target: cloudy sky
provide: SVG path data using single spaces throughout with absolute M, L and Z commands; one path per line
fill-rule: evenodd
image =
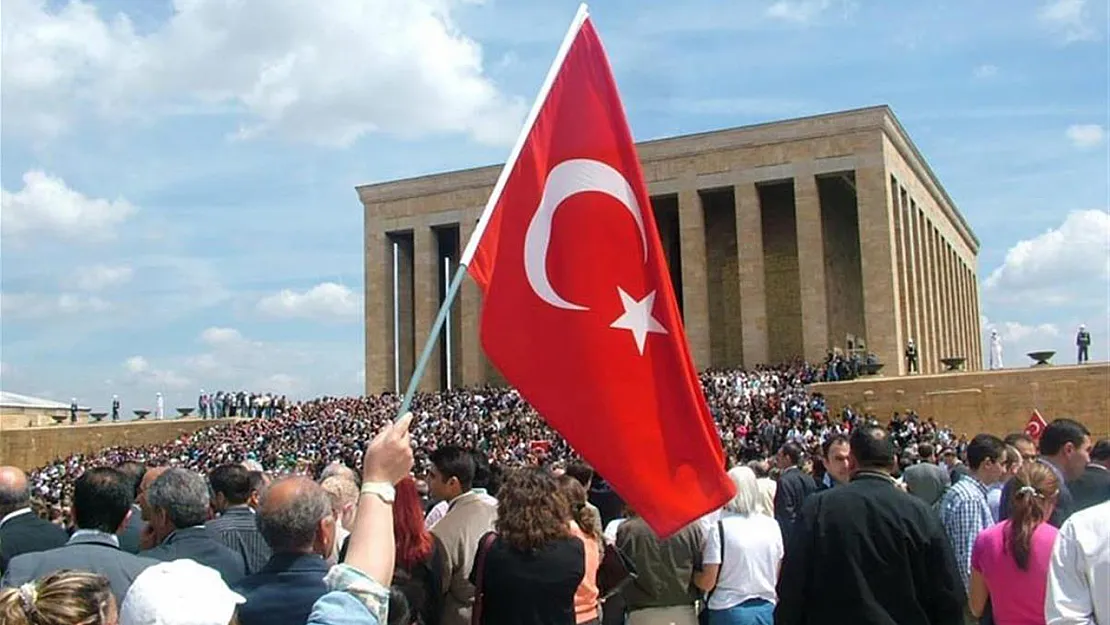
M 167 393 L 167 406 L 193 405 L 199 388 L 279 390 L 295 396 L 360 392 L 362 376 L 362 215 L 354 185 L 502 161 L 577 4 L 572 0 L 109 0 L 3 0 L 2 27 L 2 271 L 0 369 L 3 389 L 103 406 L 118 392 L 127 409 L 150 406 L 156 391 Z M 1108 195 L 1107 8 L 1098 0 L 1011 0 L 942 0 L 892 3 L 875 0 L 597 0 L 590 11 L 607 46 L 636 139 L 648 139 L 884 103 L 891 105 L 983 242 L 979 263 L 985 326 L 1002 332 L 1010 364 L 1023 365 L 1029 348 L 1057 349 L 1069 361 L 1077 323 L 1091 327 L 1098 360 L 1110 354 L 1110 219 Z

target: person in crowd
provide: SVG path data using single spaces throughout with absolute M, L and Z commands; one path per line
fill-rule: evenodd
M 498 499 L 491 495 L 489 487 L 492 477 L 492 472 L 488 461 L 483 454 L 472 450 L 468 450 L 473 459 L 475 470 L 471 490 L 479 499 L 496 508 Z M 426 528 L 431 529 L 447 512 L 449 501 L 439 500 L 427 514 L 425 522 Z
M 357 507 L 357 503 L 359 496 L 359 485 L 347 476 L 333 475 L 320 481 L 321 487 L 328 495 L 336 521 L 336 530 L 335 553 L 328 557 L 329 563 L 333 564 L 341 559 L 349 537 L 349 528 L 353 522 Z
M 937 459 L 934 445 L 928 442 L 924 442 L 918 445 L 919 457 L 919 462 L 908 466 L 902 473 L 901 477 L 908 493 L 916 497 L 932 508 L 939 510 L 940 501 L 949 488 L 951 478 L 949 472 L 936 464 Z
M 185 469 L 171 468 L 158 477 L 151 485 L 146 494 L 146 498 L 151 511 L 150 524 L 157 543 L 156 547 L 143 551 L 139 555 L 162 561 L 171 561 L 181 558 L 188 558 L 218 571 L 226 583 L 235 584 L 245 575 L 245 563 L 242 555 L 228 547 L 212 535 L 205 526 L 210 514 L 210 497 L 207 482 L 202 475 Z
M 60 547 L 66 543 L 68 536 L 63 529 L 33 513 L 31 506 L 31 494 L 30 487 L 26 474 L 16 467 L 2 466 L 0 470 L 0 576 L 6 571 L 9 561 L 14 557 L 22 554 L 48 550 Z
M 758 625 L 772 623 L 774 616 L 774 607 L 777 600 L 776 585 L 784 550 L 781 531 L 775 520 L 761 513 L 759 509 L 760 494 L 755 474 L 748 467 L 735 467 L 728 473 L 736 488 L 736 494 L 725 507 L 720 523 L 707 533 L 703 561 L 703 569 L 694 576 L 695 585 L 709 594 L 707 604 L 709 625 Z
M 392 527 L 392 506 L 394 499 L 391 489 L 409 474 L 413 466 L 413 455 L 410 427 L 413 415 L 408 413 L 395 423 L 389 423 L 378 433 L 366 448 L 363 459 L 361 496 L 351 537 L 348 559 L 330 569 L 324 580 L 328 591 L 315 602 L 306 625 L 375 625 L 404 623 L 410 625 L 411 621 L 393 618 L 405 612 L 403 596 L 388 586 L 395 572 L 395 542 Z M 394 614 L 386 614 L 392 606 L 398 606 Z
M 1036 442 L 1028 433 L 1024 432 L 1014 432 L 1009 434 L 1004 438 L 1004 442 L 1008 445 L 1015 447 L 1021 455 L 1023 462 L 1031 462 L 1036 460 L 1038 454 Z
M 1006 446 L 999 437 L 988 434 L 979 434 L 973 438 L 968 447 L 967 456 L 971 473 L 954 484 L 941 501 L 940 517 L 952 546 L 960 576 L 967 591 L 970 581 L 972 548 L 979 533 L 991 526 L 994 522 L 987 499 L 988 490 L 991 485 L 1001 480 L 1004 470 L 1002 464 Z
M 819 490 L 825 490 L 838 485 L 847 484 L 850 480 L 850 447 L 847 435 L 837 433 L 828 437 L 822 447 L 822 458 L 825 474 L 818 486 Z
M 1054 545 L 1049 569 L 1045 602 L 1045 618 L 1047 625 L 1103 625 L 1110 622 L 1110 558 L 1110 502 L 1104 502 L 1073 514 L 1061 527 Z
M 972 552 L 972 568 L 969 595 L 969 612 L 977 619 L 983 615 L 990 597 L 994 625 L 1019 625 L 1044 622 L 1045 589 L 1050 557 L 1057 530 L 1047 523 L 1059 491 L 1059 483 L 1054 473 L 1040 463 L 1029 463 L 1014 476 L 1015 486 L 1011 517 L 981 532 L 975 540 Z
M 244 562 L 245 574 L 249 575 L 259 572 L 272 556 L 272 551 L 256 525 L 256 513 L 248 505 L 253 491 L 250 472 L 239 464 L 226 464 L 218 467 L 208 475 L 213 495 L 212 508 L 220 515 L 205 524 L 208 532 L 223 544 L 241 556 Z
M 119 609 L 119 625 L 235 625 L 235 609 L 244 602 L 244 598 L 230 590 L 217 571 L 189 559 L 179 559 L 171 562 L 162 562 L 146 569 L 133 583 Z
M 599 513 L 588 502 L 588 491 L 584 484 L 568 473 L 558 479 L 559 494 L 568 501 L 571 518 L 571 533 L 582 542 L 584 549 L 584 573 L 574 597 L 575 621 L 579 624 L 596 625 L 600 624 L 598 572 L 604 551 L 604 537 Z
M 443 613 L 446 555 L 442 542 L 424 527 L 424 514 L 413 477 L 407 477 L 396 484 L 393 508 L 393 531 L 396 547 L 395 562 L 391 585 L 401 593 L 420 625 L 435 625 L 439 623 Z
M 1110 439 L 1101 439 L 1092 448 L 1090 452 L 1090 461 L 1082 473 L 1068 484 L 1073 496 L 1076 511 L 1085 509 L 1101 503 L 1110 500 Z
M 949 474 L 949 483 L 954 486 L 959 480 L 971 474 L 971 470 L 966 466 L 960 458 L 959 450 L 955 447 L 950 446 L 943 449 L 941 455 L 941 465 Z
M 1006 443 L 1002 460 L 1003 472 L 1001 479 L 988 488 L 987 500 L 993 518 L 996 523 L 1001 520 L 1000 513 L 1002 492 L 1006 485 L 1017 473 L 1023 465 L 1024 461 L 1020 451 L 1013 446 Z
M 437 500 L 448 502 L 448 508 L 443 517 L 430 530 L 443 543 L 447 560 L 444 609 L 442 625 L 465 625 L 470 622 L 475 590 L 470 578 L 474 565 L 476 551 L 481 537 L 493 528 L 499 509 L 472 490 L 476 467 L 472 453 L 460 447 L 446 446 L 436 449 L 430 456 L 431 467 L 428 478 L 431 493 Z
M 937 515 L 921 501 L 900 491 L 890 474 L 894 463 L 894 447 L 885 428 L 863 424 L 853 429 L 850 439 L 853 476 L 850 484 L 821 493 L 806 502 L 791 543 L 787 545 L 777 589 L 779 599 L 775 609 L 775 625 L 807 625 L 828 622 L 829 615 L 835 615 L 838 622 L 854 624 L 949 625 L 962 622 L 967 600 L 949 543 Z M 831 541 L 817 539 L 835 536 Z
M 116 625 L 118 617 L 117 603 L 108 580 L 104 576 L 81 571 L 61 570 L 48 573 L 42 577 L 25 583 L 16 588 L 6 588 L 0 591 L 0 623 L 7 625 Z
M 356 485 L 356 487 L 360 486 L 361 479 L 357 472 L 342 462 L 337 461 L 333 461 L 326 466 L 320 473 L 318 480 L 321 484 L 330 477 L 340 477 L 348 480 Z
M 586 507 L 596 516 L 600 525 L 603 521 L 603 517 L 599 508 L 589 500 L 595 476 L 595 470 L 588 464 L 581 461 L 574 461 L 567 464 L 565 471 L 566 475 L 575 479 L 586 489 L 587 498 Z
M 779 523 L 784 539 L 788 544 L 802 507 L 806 498 L 818 489 L 814 480 L 800 468 L 804 458 L 804 453 L 800 445 L 794 442 L 787 442 L 780 449 L 777 455 L 778 466 L 782 471 L 778 481 L 774 504 L 775 517 Z
M 617 531 L 616 546 L 630 558 L 637 572 L 637 579 L 621 590 L 628 612 L 627 625 L 652 625 L 656 623 L 672 623 L 676 625 L 692 625 L 697 623 L 695 604 L 699 596 L 693 583 L 695 574 L 700 568 L 705 545 L 705 535 L 702 525 L 695 522 L 665 540 L 660 540 L 643 519 L 632 510 L 628 510 L 629 518 L 622 523 Z
M 328 495 L 315 481 L 304 477 L 287 477 L 273 483 L 263 495 L 257 519 L 258 528 L 272 551 L 272 557 L 259 572 L 246 577 L 231 587 L 247 600 L 239 611 L 240 625 L 302 625 L 311 613 L 313 604 L 328 591 L 324 579 L 329 569 L 326 559 L 333 553 L 336 531 L 336 521 Z
M 598 510 L 603 526 L 607 527 L 613 521 L 624 516 L 624 503 L 622 499 L 612 488 L 602 475 L 594 473 L 591 468 L 591 475 L 588 502 Z
M 1049 523 L 1058 529 L 1074 510 L 1075 502 L 1067 482 L 1081 476 L 1089 463 L 1090 457 L 1091 439 L 1089 430 L 1082 424 L 1072 419 L 1060 418 L 1052 421 L 1044 430 L 1039 441 L 1040 456 L 1035 461 L 1044 464 L 1054 471 L 1060 484 L 1060 492 Z M 1009 518 L 1009 505 L 1012 501 L 1012 481 L 1003 489 L 1000 518 L 1004 520 Z
M 131 511 L 133 485 L 125 475 L 113 468 L 90 468 L 76 480 L 73 496 L 73 521 L 76 529 L 65 545 L 46 551 L 23 554 L 11 560 L 0 584 L 6 587 L 21 586 L 51 572 L 63 569 L 70 569 L 102 575 L 107 578 L 117 602 L 122 600 L 134 579 L 146 568 L 158 561 L 124 552 L 119 547 L 118 534 L 126 528 Z
M 157 538 L 154 532 L 154 528 L 150 523 L 152 516 L 152 511 L 147 498 L 147 492 L 155 480 L 168 470 L 168 466 L 147 467 L 139 486 L 139 490 L 133 505 L 138 507 L 140 511 L 142 524 L 139 539 L 140 551 L 151 549 L 157 545 Z
M 251 494 L 247 504 L 250 509 L 256 512 L 259 508 L 262 494 L 271 482 L 270 476 L 265 472 L 260 469 L 250 469 Z
M 143 463 L 135 461 L 127 461 L 118 465 L 117 469 L 123 473 L 133 484 L 133 494 L 135 501 L 132 505 L 132 513 L 127 527 L 119 536 L 121 549 L 129 553 L 137 554 L 142 550 L 140 545 L 144 524 L 141 507 L 138 502 L 142 485 L 142 481 L 147 469 Z
M 483 600 L 474 606 L 477 622 L 486 625 L 529 623 L 557 625 L 572 625 L 576 622 L 575 595 L 585 573 L 584 543 L 573 535 L 570 524 L 572 514 L 568 500 L 560 494 L 556 478 L 546 469 L 538 467 L 524 467 L 511 471 L 501 489 L 495 532 L 482 536 L 469 580 Z
M 775 513 L 774 503 L 777 492 L 777 482 L 770 477 L 770 469 L 769 462 L 765 460 L 752 460 L 747 465 L 753 472 L 756 476 L 760 494 L 759 509 L 760 513 L 775 518 Z

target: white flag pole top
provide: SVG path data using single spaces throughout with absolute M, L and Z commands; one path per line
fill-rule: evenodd
M 589 16 L 587 4 L 581 3 L 575 16 L 554 59 L 514 146 L 499 176 L 473 233 L 459 261 L 462 267 L 468 266 L 486 229 L 489 220 L 528 137 L 576 37 L 583 24 Z

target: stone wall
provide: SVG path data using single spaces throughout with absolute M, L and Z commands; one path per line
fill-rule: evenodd
M 939 423 L 952 425 L 956 432 L 971 436 L 980 432 L 990 432 L 1000 436 L 1023 429 L 1033 409 L 1038 409 L 1047 421 L 1059 417 L 1071 417 L 1085 423 L 1096 437 L 1110 436 L 1110 362 L 1081 366 L 1058 366 L 902 377 L 876 377 L 846 382 L 813 384 L 809 390 L 824 394 L 833 410 L 838 411 L 847 405 L 869 412 L 881 419 L 887 419 L 895 412 L 912 408 L 925 417 L 935 417 Z
M 232 422 L 234 419 L 212 420 L 190 419 L 176 420 L 132 422 L 87 425 L 60 425 L 0 431 L 0 465 L 10 465 L 28 469 L 39 467 L 57 458 L 62 458 L 74 453 L 88 453 L 112 446 L 140 446 L 165 442 L 209 426 Z

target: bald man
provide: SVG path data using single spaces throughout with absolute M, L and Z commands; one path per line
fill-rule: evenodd
M 328 590 L 323 580 L 329 569 L 326 558 L 333 553 L 336 533 L 336 521 L 329 495 L 321 486 L 308 478 L 290 477 L 275 482 L 263 493 L 257 513 L 258 528 L 273 552 L 272 557 L 260 571 L 243 579 L 233 588 L 247 600 L 239 609 L 238 618 L 241 625 L 302 625 L 307 621 L 313 605 Z
M 0 469 L 0 576 L 6 571 L 10 559 L 20 554 L 50 550 L 64 545 L 68 539 L 66 532 L 60 527 L 40 518 L 32 512 L 30 505 L 30 487 L 27 477 L 21 469 L 3 465 Z

